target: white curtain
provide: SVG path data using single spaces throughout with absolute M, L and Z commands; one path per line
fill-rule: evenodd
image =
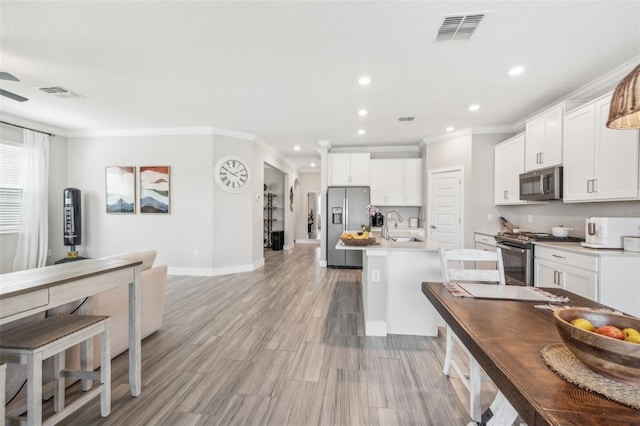
M 24 129 L 23 133 L 25 158 L 24 171 L 24 183 L 22 200 L 21 221 L 16 254 L 13 265 L 13 271 L 18 271 L 45 266 L 48 247 L 48 187 L 49 165 L 49 136 L 44 134 Z

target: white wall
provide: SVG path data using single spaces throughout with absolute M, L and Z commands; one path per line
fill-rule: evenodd
M 99 257 L 141 249 L 154 249 L 158 251 L 157 263 L 167 263 L 170 267 L 212 269 L 217 266 L 225 266 L 225 257 L 216 257 L 213 243 L 213 225 L 216 220 L 213 209 L 214 185 L 212 161 L 213 157 L 212 135 L 176 135 L 172 136 L 133 136 L 90 138 L 73 138 L 68 140 L 68 185 L 80 189 L 83 194 L 83 253 L 89 257 Z M 171 214 L 107 214 L 105 204 L 105 167 L 110 166 L 154 166 L 167 165 L 171 167 L 170 198 Z M 199 257 L 194 257 L 194 250 L 199 250 Z
M 462 168 L 464 177 L 463 183 L 464 199 L 463 212 L 465 220 L 463 230 L 464 244 L 467 248 L 470 243 L 468 234 L 472 233 L 468 218 L 471 214 L 472 208 L 472 204 L 470 201 L 472 175 L 472 136 L 470 132 L 443 141 L 431 143 L 426 146 L 426 165 L 427 174 L 424 179 L 425 184 L 427 187 L 425 203 L 428 212 L 429 197 L 428 178 L 429 173 L 435 170 L 454 168 Z M 429 217 L 425 220 L 429 223 Z

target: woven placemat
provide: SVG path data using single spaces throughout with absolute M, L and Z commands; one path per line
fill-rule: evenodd
M 541 354 L 543 361 L 549 368 L 569 382 L 583 389 L 602 395 L 611 400 L 631 407 L 640 410 L 640 387 L 635 386 L 610 379 L 596 373 L 591 370 L 571 353 L 563 343 L 549 345 L 542 349 Z

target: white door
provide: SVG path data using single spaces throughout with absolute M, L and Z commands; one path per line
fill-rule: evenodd
M 462 178 L 462 169 L 452 169 L 443 171 L 430 171 L 429 176 L 429 239 L 437 242 L 448 248 L 460 248 L 463 246 L 462 241 L 462 207 L 463 201 Z

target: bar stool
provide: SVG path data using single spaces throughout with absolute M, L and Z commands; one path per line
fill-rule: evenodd
M 101 414 L 104 418 L 110 414 L 111 404 L 110 316 L 69 315 L 57 315 L 34 322 L 25 324 L 3 333 L 0 337 L 0 358 L 2 362 L 26 364 L 28 369 L 27 382 L 27 425 L 31 426 L 55 424 L 74 412 L 97 395 L 101 394 Z M 42 370 L 43 360 L 54 356 L 54 373 L 55 377 L 54 398 L 54 409 L 56 413 L 42 422 Z M 90 389 L 91 380 L 96 380 L 101 383 L 84 394 L 65 408 L 65 377 L 74 377 L 83 380 L 83 389 Z M 81 363 L 83 370 L 75 371 L 65 369 L 65 350 L 80 343 L 81 348 Z M 91 366 L 93 336 L 101 336 L 101 365 L 100 372 L 94 372 Z

